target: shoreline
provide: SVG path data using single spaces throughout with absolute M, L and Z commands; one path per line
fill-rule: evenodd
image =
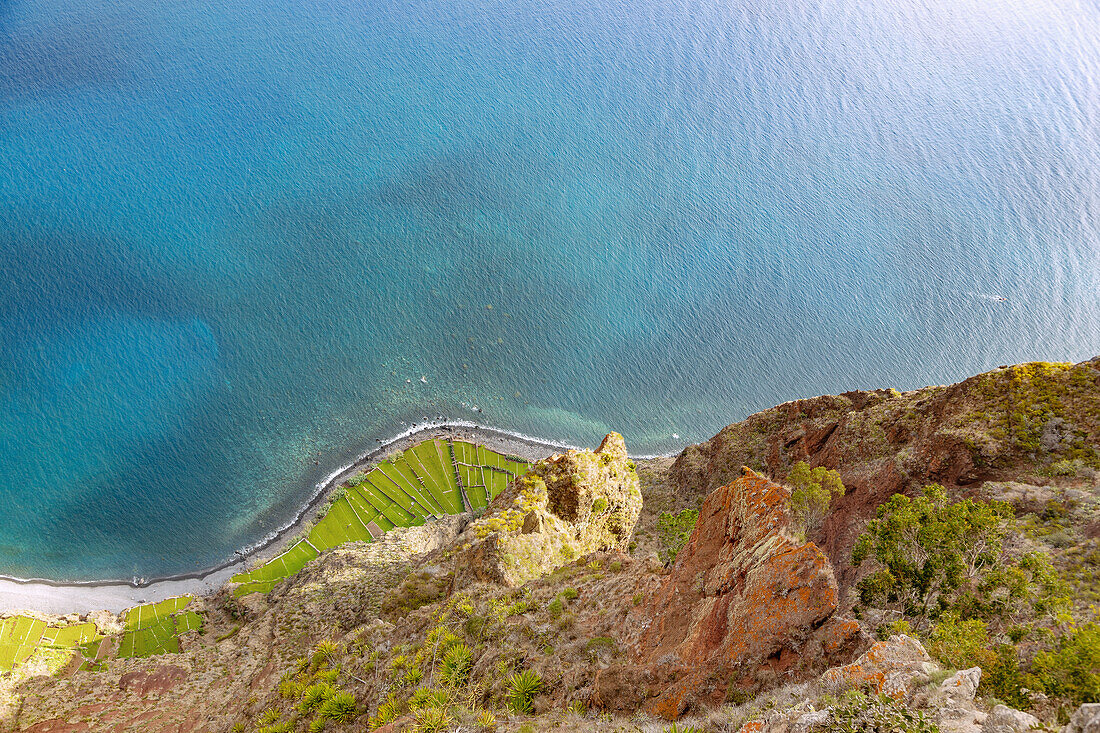
M 22 578 L 0 575 L 0 614 L 21 611 L 56 614 L 88 613 L 101 610 L 117 613 L 135 605 L 186 594 L 205 596 L 216 592 L 234 575 L 256 563 L 274 556 L 314 521 L 319 510 L 338 487 L 354 474 L 372 467 L 389 454 L 431 438 L 468 439 L 499 451 L 534 461 L 574 446 L 465 421 L 418 423 L 361 455 L 346 465 L 333 471 L 316 484 L 313 494 L 290 521 L 252 545 L 243 548 L 221 563 L 201 570 L 140 580 L 109 579 L 88 581 L 58 581 L 45 578 Z M 635 456 L 644 459 L 652 456 Z

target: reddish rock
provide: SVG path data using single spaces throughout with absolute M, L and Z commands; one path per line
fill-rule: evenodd
M 119 681 L 119 688 L 123 690 L 129 690 L 143 697 L 155 692 L 162 695 L 187 678 L 187 671 L 181 667 L 173 665 L 160 665 L 152 672 L 137 671 L 122 675 Z
M 850 688 L 869 688 L 876 694 L 884 694 L 903 701 L 913 690 L 916 685 L 928 681 L 928 674 L 934 667 L 931 659 L 919 641 L 905 635 L 894 635 L 887 640 L 874 643 L 868 650 L 852 663 L 827 670 L 821 680 L 839 691 Z
M 849 659 L 861 642 L 857 623 L 832 617 L 837 607 L 837 586 L 828 558 L 811 542 L 800 542 L 789 533 L 788 490 L 744 467 L 739 479 L 712 492 L 703 503 L 697 525 L 670 575 L 640 612 L 649 624 L 640 641 L 640 663 L 653 666 L 655 677 L 675 680 L 646 705 L 649 712 L 672 720 L 699 701 L 722 702 L 731 683 L 747 688 L 803 677 L 841 659 Z
M 86 722 L 81 722 L 70 723 L 62 719 L 54 719 L 43 721 L 26 728 L 22 733 L 84 733 L 91 730 Z

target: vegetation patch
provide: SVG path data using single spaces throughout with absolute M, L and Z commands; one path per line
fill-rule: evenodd
M 166 653 L 176 653 L 180 652 L 179 637 L 184 633 L 201 630 L 202 618 L 197 612 L 183 610 L 195 599 L 191 596 L 182 596 L 155 603 L 141 605 L 128 610 L 124 632 L 118 653 L 118 658 L 145 657 Z
M 24 663 L 39 649 L 49 649 L 79 652 L 85 659 L 84 666 L 90 668 L 94 663 L 102 637 L 94 624 L 89 622 L 58 627 L 49 626 L 44 621 L 24 616 L 14 616 L 0 620 L 0 671 L 7 672 Z
M 686 543 L 695 527 L 698 517 L 698 509 L 686 509 L 676 514 L 662 512 L 657 521 L 658 542 L 659 544 L 658 553 L 660 560 L 666 564 L 675 563 L 676 556 Z
M 233 576 L 230 581 L 241 584 L 232 591 L 236 597 L 258 592 L 267 593 L 283 580 L 296 574 L 323 551 L 347 542 L 375 540 L 394 527 L 419 526 L 431 518 L 482 509 L 514 479 L 527 473 L 530 467 L 528 462 L 464 441 L 430 440 L 419 443 L 395 457 L 383 461 L 369 471 L 352 477 L 305 537 L 268 562 L 250 571 Z

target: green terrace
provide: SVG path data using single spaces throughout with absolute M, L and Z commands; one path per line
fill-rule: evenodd
M 530 463 L 466 441 L 428 440 L 349 479 L 324 516 L 316 522 L 305 537 L 278 556 L 250 572 L 234 575 L 232 581 L 241 584 L 234 589 L 235 596 L 268 591 L 283 579 L 293 575 L 323 551 L 349 541 L 374 541 L 394 527 L 418 526 L 435 517 L 483 508 L 513 480 L 529 471 Z M 82 656 L 81 669 L 101 669 L 109 645 L 102 646 L 104 637 L 92 622 L 55 627 L 32 617 L 14 616 L 0 619 L 0 672 L 8 672 L 26 663 L 36 654 L 53 654 L 63 667 L 77 652 Z M 128 609 L 121 639 L 118 643 L 116 658 L 144 657 L 180 651 L 180 637 L 189 632 L 201 633 L 203 620 L 198 612 L 187 609 L 194 600 L 193 596 L 181 596 Z
M 179 638 L 182 634 L 192 631 L 202 631 L 202 618 L 197 612 L 184 610 L 194 600 L 192 596 L 180 596 L 159 602 L 138 606 L 127 611 L 125 629 L 118 653 L 118 658 L 144 657 L 165 653 L 176 653 L 180 651 Z
M 83 658 L 82 668 L 91 668 L 94 664 L 103 638 L 93 623 L 83 623 L 59 627 L 50 626 L 44 621 L 24 616 L 14 616 L 0 619 L 0 672 L 10 671 L 25 662 L 40 649 L 60 652 L 66 660 L 78 651 Z
M 528 472 L 530 464 L 525 460 L 496 452 L 483 446 L 463 441 L 435 439 L 422 442 L 343 483 L 342 491 L 305 537 L 268 562 L 250 571 L 233 576 L 231 581 L 239 584 L 232 593 L 238 597 L 257 592 L 266 593 L 282 580 L 295 574 L 323 551 L 346 542 L 375 540 L 394 527 L 418 526 L 433 518 L 483 508 L 515 478 Z
M 26 663 L 36 654 L 53 654 L 54 668 L 62 667 L 78 652 L 82 658 L 80 670 L 102 670 L 104 654 L 111 646 L 102 647 L 104 636 L 92 622 L 57 627 L 49 626 L 43 621 L 25 616 L 14 616 L 0 619 L 0 672 L 9 672 Z M 202 632 L 202 618 L 199 612 L 184 610 L 195 599 L 191 596 L 181 596 L 128 609 L 124 628 L 116 658 L 143 657 L 180 651 L 179 637 L 188 632 Z

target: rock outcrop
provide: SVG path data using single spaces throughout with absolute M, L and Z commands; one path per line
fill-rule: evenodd
M 964 488 L 978 487 L 985 481 L 1013 480 L 1023 467 L 1086 455 L 1100 442 L 1100 357 L 1076 365 L 1035 363 L 999 368 L 950 386 L 934 386 L 903 393 L 892 390 L 855 391 L 787 402 L 728 426 L 710 440 L 684 449 L 670 471 L 678 490 L 689 495 L 708 492 L 735 479 L 743 464 L 770 476 L 783 478 L 797 461 L 838 470 L 848 491 L 834 502 L 821 529 L 812 537 L 833 563 L 842 592 L 856 582 L 858 573 L 849 563 L 851 550 L 863 525 L 881 503 L 896 493 L 914 493 L 929 482 Z
M 928 682 L 930 673 L 938 668 L 919 641 L 906 635 L 895 635 L 884 641 L 876 642 L 856 660 L 848 664 L 830 669 L 822 676 L 822 681 L 836 692 L 851 688 L 867 689 L 876 694 L 884 694 L 896 700 L 904 700 L 916 685 Z
M 469 526 L 456 543 L 456 587 L 479 581 L 518 585 L 592 552 L 627 549 L 642 508 L 642 500 L 637 473 L 628 456 L 622 436 L 611 432 L 596 451 L 569 450 L 538 462 L 528 474 L 516 480 L 492 501 L 483 516 Z
M 1065 729 L 1065 733 L 1100 733 L 1100 702 L 1081 705 L 1071 718 L 1069 723 Z
M 744 467 L 741 478 L 712 492 L 703 503 L 697 525 L 668 578 L 640 612 L 648 626 L 640 641 L 639 662 L 652 667 L 657 678 L 675 678 L 648 705 L 650 712 L 672 719 L 680 715 L 696 701 L 724 699 L 731 683 L 750 692 L 764 685 L 805 677 L 841 659 L 850 659 L 862 640 L 857 622 L 833 617 L 837 606 L 837 585 L 827 557 L 811 542 L 799 541 L 791 531 L 788 511 L 789 491 Z
M 1040 722 L 1036 717 L 1024 712 L 1006 706 L 998 703 L 983 723 L 982 733 L 1026 733 L 1039 727 Z

